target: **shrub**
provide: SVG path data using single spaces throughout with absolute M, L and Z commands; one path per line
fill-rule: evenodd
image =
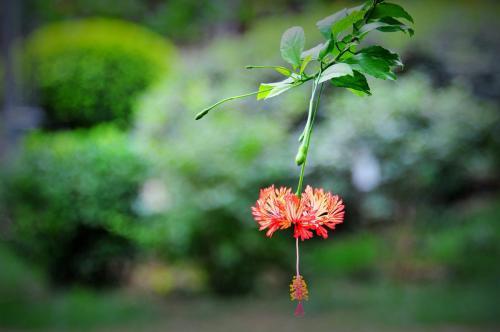
M 145 166 L 135 153 L 127 147 L 127 137 L 112 127 L 97 127 L 89 132 L 79 131 L 51 134 L 35 133 L 26 138 L 24 149 L 15 166 L 6 174 L 4 195 L 7 214 L 13 221 L 14 242 L 29 256 L 46 267 L 53 280 L 61 282 L 79 281 L 97 284 L 110 282 L 120 276 L 120 263 L 125 261 L 131 254 L 133 247 L 127 236 L 127 226 L 136 223 L 137 218 L 132 207 L 140 184 L 145 174 Z
M 136 96 L 143 91 L 157 79 L 169 71 L 169 64 L 174 56 L 174 48 L 159 36 L 143 28 L 130 23 L 117 20 L 95 18 L 83 20 L 52 24 L 35 31 L 27 40 L 24 59 L 27 73 L 32 76 L 32 80 L 39 95 L 41 105 L 47 110 L 47 126 L 52 127 L 87 127 L 102 122 L 117 120 L 122 125 L 128 124 L 131 117 L 131 108 Z
M 497 220 L 500 213 L 500 199 L 497 197 L 490 200 L 485 200 L 486 204 L 471 207 L 466 211 L 459 211 L 453 210 L 435 217 L 432 228 L 426 227 L 422 235 L 423 240 L 419 248 L 419 254 L 426 259 L 446 267 L 456 279 L 473 281 L 482 280 L 497 280 L 500 273 L 500 266 L 495 262 L 500 253 L 500 225 Z M 421 221 L 425 226 L 431 222 Z M 464 259 L 464 257 L 471 257 L 474 259 Z

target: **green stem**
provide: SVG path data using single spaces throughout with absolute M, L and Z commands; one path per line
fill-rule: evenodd
M 260 91 L 256 91 L 249 93 L 244 94 L 230 97 L 223 99 L 208 107 L 203 110 L 196 115 L 195 119 L 198 120 L 205 116 L 206 114 L 219 105 L 226 102 L 231 100 L 243 98 L 272 90 L 272 88 L 269 88 L 271 89 Z
M 300 198 L 301 196 L 301 192 L 303 184 L 303 180 L 305 171 L 306 161 L 304 161 L 304 162 L 301 166 L 300 174 L 296 192 L 295 194 Z
M 314 123 L 319 106 L 321 96 L 324 86 L 322 82 L 320 86 L 319 92 L 317 98 L 315 98 L 318 85 L 319 78 L 321 75 L 321 71 L 318 76 L 318 79 L 314 81 L 313 85 L 313 89 L 309 105 L 308 119 L 306 123 L 304 138 L 302 150 L 304 154 L 304 160 L 301 166 L 299 181 L 297 186 L 296 195 L 300 197 L 303 185 L 303 180 L 305 172 L 305 168 L 307 163 L 307 157 Z
M 286 76 L 290 76 L 292 73 L 293 72 L 289 69 L 285 67 L 281 66 L 276 66 L 258 65 L 248 65 L 244 67 L 247 69 L 273 69 L 282 74 Z

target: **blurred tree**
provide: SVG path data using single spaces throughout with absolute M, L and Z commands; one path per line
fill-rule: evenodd
M 122 126 L 130 125 L 132 105 L 139 94 L 154 83 L 157 79 L 166 75 L 170 69 L 170 64 L 176 55 L 172 46 L 153 33 L 141 27 L 123 21 L 100 19 L 86 19 L 88 20 L 60 23 L 46 26 L 34 32 L 26 42 L 24 57 L 25 71 L 33 84 L 42 105 L 47 112 L 46 125 L 50 128 L 64 128 L 87 127 L 103 122 L 113 121 Z
M 29 136 L 26 140 L 24 149 L 16 163 L 5 173 L 2 181 L 4 186 L 3 197 L 7 216 L 14 221 L 11 240 L 33 261 L 47 269 L 53 281 L 68 283 L 77 281 L 96 285 L 114 283 L 122 277 L 123 265 L 130 259 L 134 249 L 128 237 L 128 226 L 137 222 L 137 216 L 133 209 L 133 204 L 146 171 L 144 162 L 128 147 L 126 135 L 111 127 L 98 127 L 89 132 L 79 131 L 50 134 L 36 133 Z

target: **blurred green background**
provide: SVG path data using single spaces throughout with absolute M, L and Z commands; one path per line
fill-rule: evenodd
M 304 318 L 294 318 L 287 288 L 294 270 L 294 242 L 287 232 L 268 239 L 258 231 L 249 211 L 261 187 L 272 184 L 294 186 L 299 173 L 293 159 L 308 103 L 307 87 L 261 103 L 251 99 L 231 102 L 201 121 L 194 121 L 194 114 L 220 98 L 254 90 L 258 83 L 279 79 L 274 72 L 244 70 L 245 64 L 280 64 L 279 41 L 283 30 L 294 25 L 303 25 L 310 47 L 322 38 L 313 23 L 339 9 L 360 4 L 356 1 L 296 0 L 263 1 L 125 0 L 28 0 L 2 3 L 1 103 L 0 236 L 0 330 L 87 331 L 439 331 L 494 331 L 500 327 L 500 118 L 499 5 L 496 1 L 398 1 L 414 16 L 416 35 L 410 39 L 402 34 L 376 34 L 369 40 L 401 53 L 405 66 L 396 82 L 371 81 L 373 96 L 362 98 L 330 87 L 320 108 L 305 182 L 342 195 L 346 204 L 346 220 L 328 240 L 311 240 L 302 245 L 302 269 L 311 291 Z

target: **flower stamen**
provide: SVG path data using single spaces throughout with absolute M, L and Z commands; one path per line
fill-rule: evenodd
M 290 296 L 292 301 L 297 300 L 297 301 L 308 300 L 308 292 L 307 285 L 304 279 L 301 275 L 298 275 L 294 276 L 290 285 Z
M 304 279 L 301 275 L 294 276 L 290 285 L 290 296 L 292 301 L 297 300 L 298 302 L 297 306 L 294 313 L 295 316 L 304 316 L 304 311 L 302 301 L 304 300 L 308 300 L 308 292 L 307 285 Z

